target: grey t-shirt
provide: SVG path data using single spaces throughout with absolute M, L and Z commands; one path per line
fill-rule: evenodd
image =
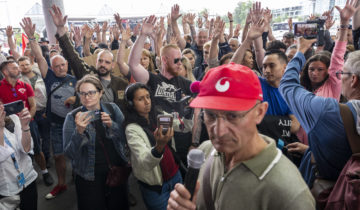
M 101 99 L 103 103 L 104 102 L 114 102 L 114 94 L 111 88 L 107 88 L 109 85 L 111 81 L 109 80 L 100 79 L 102 85 L 104 89 L 104 93 Z

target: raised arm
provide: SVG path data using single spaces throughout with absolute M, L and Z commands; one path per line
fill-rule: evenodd
M 160 56 L 160 51 L 163 45 L 163 39 L 166 32 L 165 27 L 164 21 L 164 17 L 160 17 L 160 21 L 159 26 L 156 32 L 155 37 L 155 52 L 156 56 Z
M 91 56 L 92 55 L 90 49 L 91 39 L 94 33 L 94 29 L 89 27 L 87 24 L 85 24 L 84 29 L 84 47 L 83 49 L 84 57 L 89 56 Z
M 80 58 L 79 54 L 75 51 L 74 47 L 69 38 L 66 32 L 65 26 L 67 18 L 67 16 L 63 16 L 61 11 L 57 6 L 53 5 L 52 7 L 52 11 L 49 11 L 52 17 L 54 23 L 57 28 L 57 32 L 56 37 L 59 42 L 60 47 L 61 47 L 64 58 L 68 61 L 77 79 L 81 79 L 84 75 L 90 73 L 91 69 L 89 65 L 88 65 Z
M 101 30 L 102 34 L 102 43 L 107 44 L 106 33 L 109 27 L 108 28 L 108 24 L 107 21 L 105 21 L 102 26 Z
M 212 68 L 217 66 L 218 64 L 218 54 L 219 50 L 218 46 L 220 38 L 223 34 L 225 29 L 225 22 L 219 19 L 217 23 L 215 24 L 215 28 L 213 38 L 212 37 L 209 53 L 209 67 Z
M 183 37 L 182 37 L 178 26 L 177 19 L 181 16 L 180 11 L 179 5 L 175 4 L 171 9 L 171 23 L 173 32 L 176 37 L 178 41 L 178 45 L 181 49 L 181 50 L 185 48 L 186 44 L 186 42 Z
M 125 57 L 126 45 L 127 41 L 130 40 L 131 36 L 131 31 L 130 27 L 127 27 L 122 33 L 122 38 L 117 54 L 117 62 L 119 66 L 120 72 L 125 76 L 127 76 L 129 73 L 129 67 L 125 61 Z
M 37 62 L 42 76 L 44 78 L 46 77 L 48 70 L 48 65 L 46 60 L 43 56 L 41 49 L 34 35 L 35 33 L 35 24 L 32 24 L 32 22 L 30 18 L 23 18 L 21 23 L 20 24 L 28 38 L 30 43 L 31 50 L 36 59 Z
M 238 63 L 236 64 L 241 64 L 245 54 L 246 49 L 248 49 L 251 44 L 253 41 L 253 40 L 257 39 L 262 36 L 263 31 L 264 33 L 265 27 L 264 19 L 260 19 L 257 23 L 252 24 L 252 25 L 248 31 L 245 39 L 241 45 L 235 52 L 231 60 L 231 62 Z
M 249 29 L 251 22 L 251 17 L 249 12 L 246 18 L 245 24 L 242 35 L 241 42 L 244 42 L 245 39 Z
M 6 30 L 7 40 L 8 38 L 8 43 L 10 50 L 10 51 L 16 60 L 20 57 L 20 55 L 17 51 L 16 49 L 16 45 L 13 38 L 13 31 L 12 26 L 7 26 Z
M 188 17 L 187 18 L 187 23 L 189 24 L 190 28 L 191 35 L 192 39 L 192 44 L 195 43 L 196 37 L 195 21 L 195 14 L 193 13 L 189 13 Z
M 97 22 L 94 26 L 94 30 L 96 34 L 96 42 L 97 44 L 102 43 L 102 40 L 101 31 L 100 27 L 98 23 Z
M 190 30 L 189 26 L 187 22 L 188 14 L 186 14 L 182 17 L 182 21 L 183 33 L 186 34 L 190 34 Z
M 229 26 L 229 38 L 232 38 L 233 36 L 233 17 L 232 13 L 228 12 Z
M 357 9 L 355 13 L 353 17 L 353 30 L 356 30 L 360 28 L 360 10 L 358 9 Z M 360 1 L 358 1 L 360 0 L 356 1 L 356 8 L 358 8 L 360 6 Z
M 142 82 L 140 83 L 148 84 L 147 83 L 149 79 L 149 74 L 147 70 L 140 64 L 141 54 L 142 56 L 142 50 L 147 36 L 150 36 L 153 31 L 154 26 L 156 21 L 156 16 L 152 15 L 144 19 L 139 36 L 133 46 L 130 52 L 129 59 L 129 65 L 131 74 L 137 82 Z
M 263 49 L 263 44 L 262 35 L 254 40 L 254 47 L 256 59 L 257 66 L 260 68 L 262 67 L 262 63 L 264 58 L 265 52 L 264 47 Z M 253 23 L 261 20 L 263 15 L 264 15 L 264 11 L 261 7 L 261 3 L 259 2 L 257 2 L 253 4 L 253 7 L 251 11 L 250 9 L 251 18 Z M 265 23 L 267 23 L 265 17 L 264 18 L 264 23 Z M 265 27 L 264 27 L 266 30 L 267 25 L 265 24 Z

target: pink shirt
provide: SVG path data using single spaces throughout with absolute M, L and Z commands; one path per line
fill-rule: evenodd
M 336 40 L 334 49 L 331 58 L 331 62 L 328 71 L 329 77 L 321 87 L 314 91 L 315 95 L 324 97 L 329 98 L 333 98 L 337 100 L 338 101 L 340 100 L 341 90 L 341 80 L 337 79 L 336 75 L 336 71 L 342 70 L 343 69 L 344 61 L 344 55 L 346 51 L 346 47 L 347 43 L 346 41 L 337 41 Z M 306 133 L 302 127 L 301 126 L 298 132 L 297 131 L 297 136 L 301 142 L 307 145 L 308 145 L 308 139 Z

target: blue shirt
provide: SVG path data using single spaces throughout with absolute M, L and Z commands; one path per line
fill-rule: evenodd
M 71 77 L 68 81 L 54 92 L 51 95 L 48 99 L 47 110 L 47 114 L 52 122 L 60 123 L 62 124 L 65 118 L 67 113 L 71 111 L 74 108 L 71 106 L 65 106 L 64 102 L 68 98 L 75 95 L 75 89 L 76 81 L 75 77 L 70 75 L 66 75 L 66 77 L 57 77 L 53 71 L 49 68 L 45 78 L 44 79 L 45 85 L 48 96 L 52 90 L 62 83 L 66 78 Z
M 280 83 L 279 91 L 290 108 L 308 135 L 309 143 L 309 149 L 314 156 L 320 176 L 326 179 L 336 180 L 352 153 L 347 139 L 343 123 L 341 118 L 339 104 L 335 99 L 317 96 L 310 92 L 300 85 L 299 74 L 306 60 L 303 54 L 298 52 L 288 65 L 285 73 Z M 307 151 L 300 166 L 300 170 L 306 182 L 311 186 L 315 175 L 311 173 L 310 160 L 310 156 Z M 350 102 L 348 105 L 353 114 L 356 122 L 356 112 Z
M 262 89 L 264 101 L 268 102 L 269 106 L 266 114 L 269 115 L 278 115 L 283 116 L 292 114 L 288 106 L 284 100 L 278 89 L 273 87 L 269 85 L 265 78 L 259 77 Z

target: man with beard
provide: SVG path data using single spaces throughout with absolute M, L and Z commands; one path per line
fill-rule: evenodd
M 160 74 L 154 74 L 146 70 L 140 63 L 141 54 L 146 38 L 152 33 L 154 25 L 156 21 L 156 17 L 153 15 L 146 18 L 143 23 L 139 37 L 135 42 L 131 50 L 129 57 L 129 65 L 131 74 L 137 82 L 140 82 L 149 86 L 153 97 L 155 106 L 168 113 L 174 113 L 172 112 L 182 113 L 184 109 L 176 106 L 177 102 L 175 92 L 181 88 L 181 95 L 185 95 L 187 96 L 191 95 L 190 87 L 191 81 L 186 79 L 182 76 L 178 76 L 182 65 L 181 61 L 182 55 L 179 47 L 175 45 L 170 44 L 163 47 L 160 52 L 161 64 Z M 191 133 L 192 121 L 189 130 L 187 126 L 183 129 L 178 130 L 179 132 L 175 129 L 174 136 L 176 144 L 177 153 L 178 153 L 182 161 L 186 162 L 186 156 L 191 143 Z M 187 119 L 192 119 L 192 113 L 184 116 L 179 116 Z
M 128 83 L 126 80 L 121 77 L 117 77 L 111 74 L 112 69 L 114 68 L 113 55 L 109 50 L 104 50 L 99 53 L 97 57 L 96 63 L 96 67 L 90 66 L 83 61 L 79 56 L 70 40 L 65 27 L 66 20 L 67 16 L 64 17 L 58 8 L 59 7 L 53 6 L 53 12 L 52 17 L 57 28 L 57 32 L 56 37 L 59 42 L 59 45 L 62 49 L 63 55 L 69 62 L 71 68 L 74 72 L 76 78 L 81 79 L 84 75 L 89 74 L 97 74 L 104 88 L 104 93 L 102 97 L 102 102 L 113 102 L 118 105 L 121 110 L 124 110 L 124 91 Z

